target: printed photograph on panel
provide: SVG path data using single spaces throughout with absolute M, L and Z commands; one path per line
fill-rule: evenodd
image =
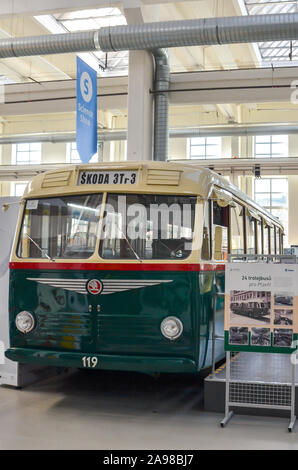
M 294 294 L 292 293 L 282 292 L 274 295 L 274 305 L 277 306 L 282 306 L 293 307 L 294 305 Z
M 292 326 L 293 324 L 293 310 L 291 309 L 274 309 L 274 325 L 288 325 Z
M 270 328 L 252 328 L 251 331 L 251 345 L 254 346 L 261 346 L 270 347 L 271 345 L 271 332 Z
M 249 339 L 249 333 L 248 328 L 242 327 L 233 327 L 229 329 L 229 344 L 234 345 L 248 345 Z
M 230 291 L 230 325 L 262 325 L 266 326 L 270 323 L 271 305 L 271 291 Z
M 291 329 L 278 329 L 274 328 L 273 346 L 278 347 L 291 347 L 293 339 L 293 330 Z

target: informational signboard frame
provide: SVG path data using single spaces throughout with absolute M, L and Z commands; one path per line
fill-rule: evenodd
M 291 354 L 297 349 L 298 329 L 298 264 L 292 264 L 295 258 L 280 256 L 277 262 L 245 262 L 245 259 L 227 263 L 226 270 L 225 309 L 225 351 L 241 351 L 285 354 Z M 268 257 L 268 261 L 274 260 Z
M 221 427 L 225 427 L 232 417 L 234 412 L 232 408 L 246 408 L 284 410 L 290 412 L 290 422 L 287 430 L 292 433 L 296 421 L 295 408 L 295 384 L 296 360 L 292 361 L 292 353 L 297 354 L 298 312 L 298 271 L 297 258 L 293 256 L 276 255 L 272 256 L 230 255 L 226 269 L 225 306 L 225 339 L 226 361 L 225 412 L 225 416 L 221 423 Z M 242 360 L 241 356 L 244 352 L 255 353 L 272 353 L 272 362 L 271 367 L 275 367 L 273 359 L 279 355 L 288 354 L 289 368 L 291 379 L 290 384 L 282 384 L 277 381 L 273 383 L 266 381 L 264 372 L 263 377 L 256 377 L 252 380 L 245 380 L 240 372 L 242 362 L 245 368 L 246 359 Z

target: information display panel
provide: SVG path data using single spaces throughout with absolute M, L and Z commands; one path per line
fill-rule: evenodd
M 247 351 L 290 354 L 297 348 L 298 318 L 298 265 L 289 264 L 257 263 L 233 262 L 226 265 L 225 312 L 225 351 Z

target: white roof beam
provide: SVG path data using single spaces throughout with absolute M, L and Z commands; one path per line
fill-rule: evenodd
M 114 6 L 121 7 L 123 2 L 118 0 L 114 1 L 108 0 L 51 0 L 50 2 L 47 0 L 6 0 L 0 2 L 0 16 L 21 15 L 27 15 L 31 16 L 55 13 L 59 13 L 69 11 L 112 7 Z M 142 0 L 143 5 L 149 5 L 180 2 L 182 0 Z M 188 0 L 192 2 L 196 0 Z
M 225 71 L 177 73 L 171 75 L 171 86 L 170 101 L 172 105 L 210 105 L 244 103 L 284 102 L 289 102 L 292 91 L 290 87 L 292 81 L 297 79 L 297 67 L 278 69 L 260 69 Z M 75 107 L 76 80 L 65 80 L 63 81 L 51 81 L 40 84 L 33 83 L 5 85 L 5 103 L 0 105 L 0 115 L 32 114 L 39 113 L 74 111 Z M 128 77 L 99 78 L 99 96 L 100 110 L 127 109 Z M 235 114 L 235 108 L 231 107 L 230 114 Z M 186 90 L 176 92 L 172 90 Z
M 227 122 L 235 122 L 236 120 L 235 112 L 234 111 L 233 106 L 229 104 L 218 104 L 217 107 L 222 115 L 229 121 Z

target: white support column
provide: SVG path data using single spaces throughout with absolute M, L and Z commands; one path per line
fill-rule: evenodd
M 129 72 L 128 95 L 128 121 L 127 160 L 152 160 L 153 151 L 152 146 L 153 120 L 153 95 L 149 93 L 153 85 L 153 60 L 151 54 L 146 51 L 130 51 L 129 56 Z M 139 0 L 126 0 L 123 5 L 125 14 L 128 24 L 139 24 L 143 22 L 142 5 Z
M 239 177 L 240 176 L 236 175 L 233 171 L 230 176 L 230 179 L 231 183 L 238 187 L 239 187 Z
M 239 136 L 233 136 L 231 139 L 231 157 L 234 158 L 236 157 L 239 158 L 241 153 L 240 150 L 240 140 Z

